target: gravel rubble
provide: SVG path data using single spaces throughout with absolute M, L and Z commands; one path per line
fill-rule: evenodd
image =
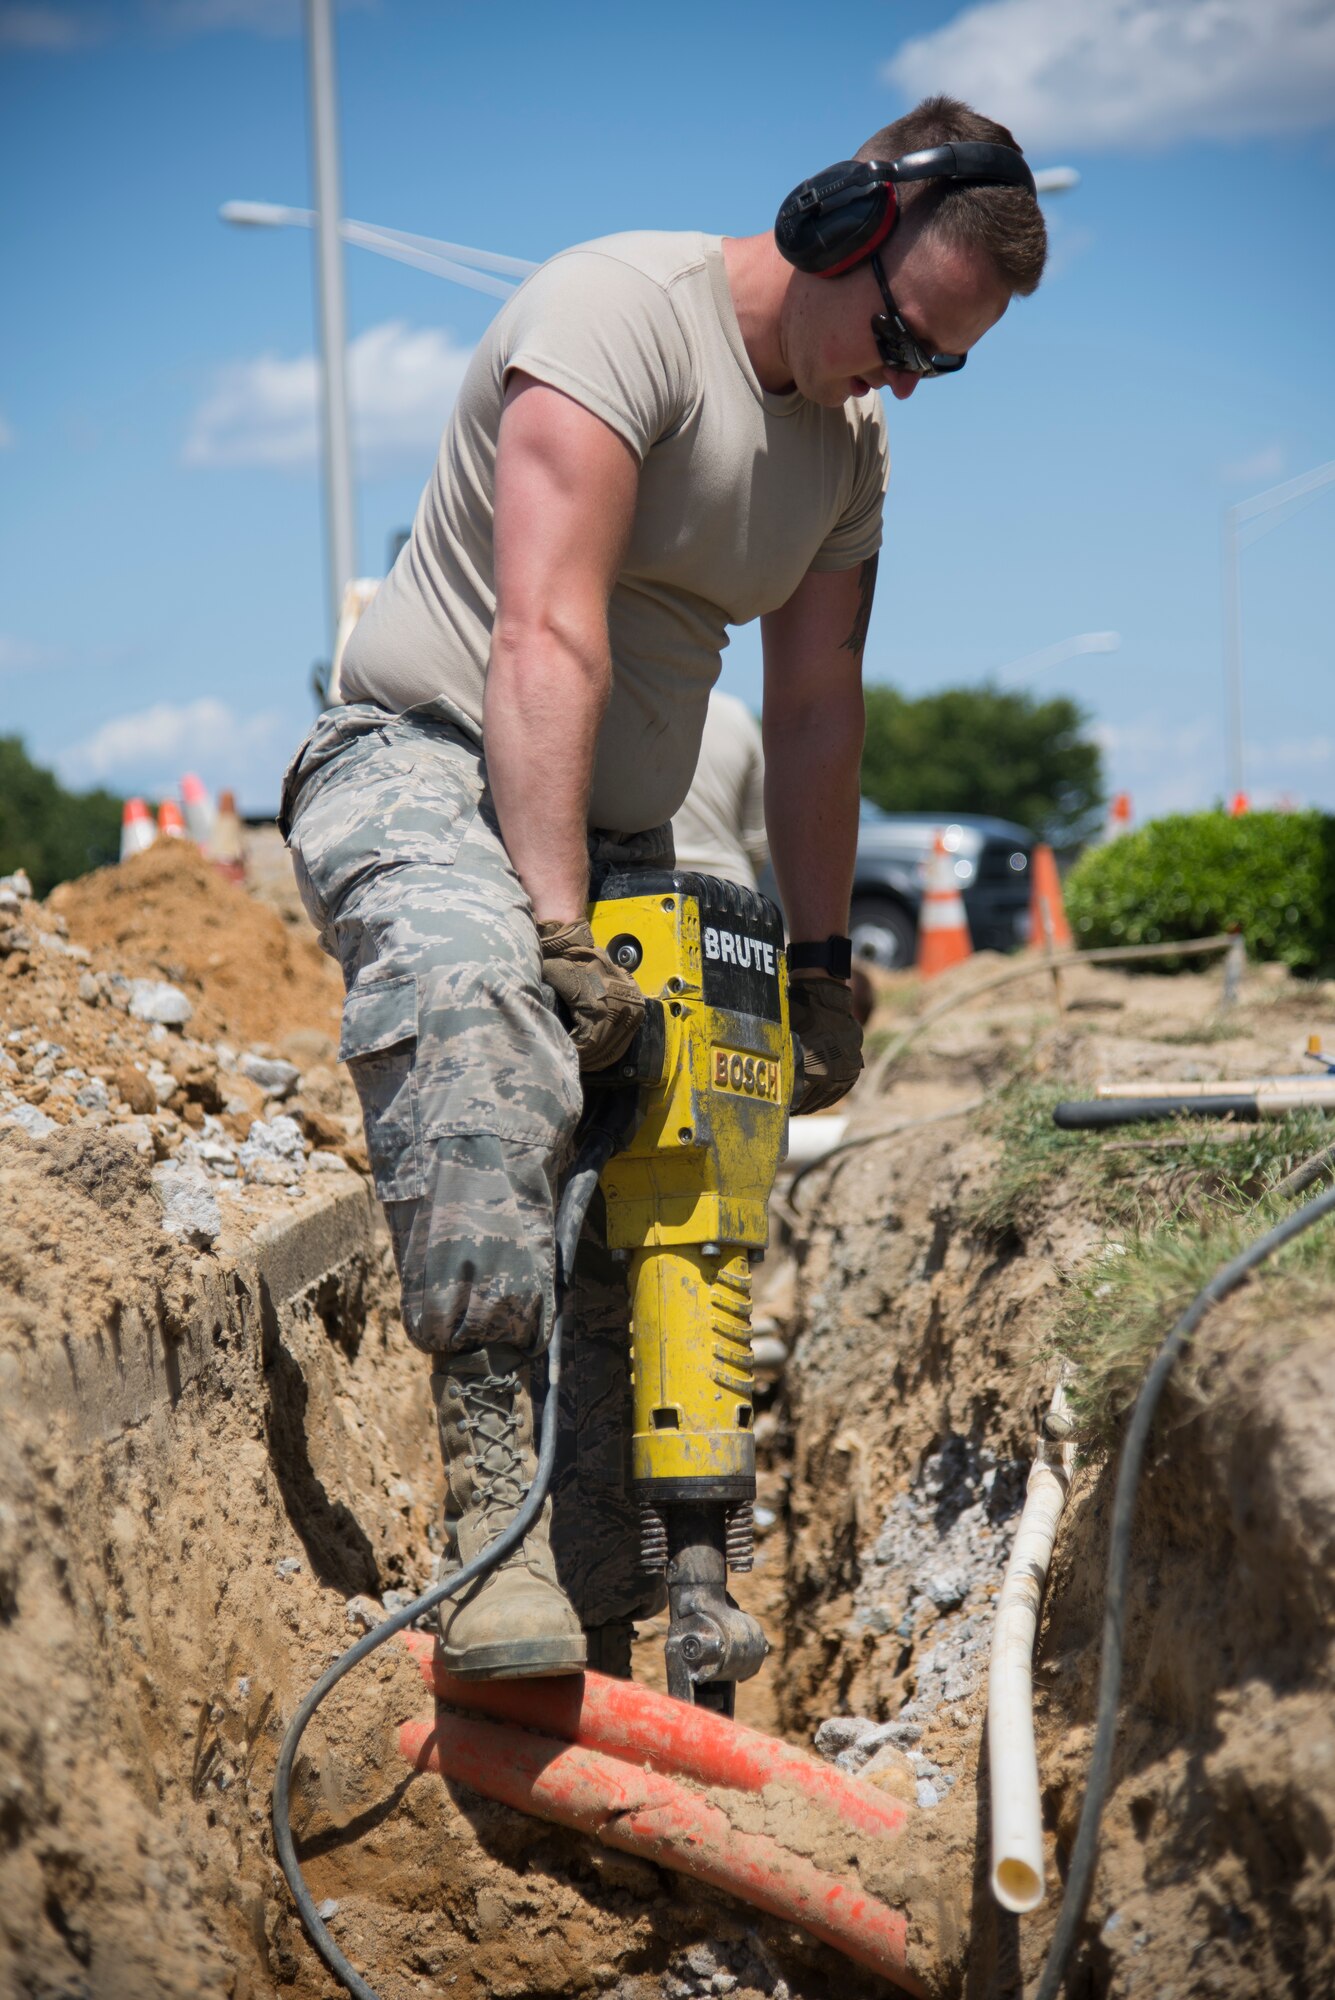
M 899 1637 L 916 1678 L 915 1694 L 887 1721 L 857 1715 L 823 1719 L 813 1737 L 817 1752 L 850 1773 L 868 1773 L 880 1752 L 889 1760 L 905 1755 L 914 1775 L 918 1806 L 934 1807 L 957 1776 L 914 1748 L 937 1716 L 979 1696 L 985 1688 L 995 1600 L 1023 1503 L 1029 1465 L 1023 1461 L 998 1461 L 992 1453 L 953 1433 L 924 1463 L 912 1486 L 892 1500 L 875 1540 L 859 1554 L 860 1575 L 851 1616 L 853 1630 Z

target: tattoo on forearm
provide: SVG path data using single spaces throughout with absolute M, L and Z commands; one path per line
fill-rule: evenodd
M 879 554 L 874 554 L 861 565 L 859 576 L 859 602 L 852 628 L 840 647 L 860 657 L 865 647 L 874 596 Z

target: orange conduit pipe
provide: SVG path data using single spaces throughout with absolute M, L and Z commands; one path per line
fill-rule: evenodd
M 781 1919 L 796 1922 L 816 1938 L 891 1981 L 918 2000 L 928 2000 L 928 1991 L 907 1968 L 907 1918 L 842 1882 L 767 1836 L 739 1831 L 716 1804 L 672 1778 L 599 1751 L 519 1727 L 441 1711 L 432 1719 L 405 1723 L 398 1734 L 401 1752 L 417 1771 L 434 1771 L 528 1814 L 591 1834 L 602 1844 L 713 1885 Z
M 637 1684 L 594 1673 L 518 1681 L 463 1681 L 450 1676 L 439 1663 L 435 1641 L 424 1633 L 406 1632 L 400 1635 L 441 1703 L 549 1732 L 555 1737 L 706 1784 L 755 1793 L 778 1781 L 860 1833 L 881 1838 L 898 1836 L 910 1819 L 906 1805 L 801 1750 L 706 1709 L 678 1701 Z

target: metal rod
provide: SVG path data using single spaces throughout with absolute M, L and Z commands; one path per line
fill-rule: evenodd
M 332 649 L 338 627 L 344 589 L 356 574 L 356 539 L 347 378 L 347 352 L 341 221 L 342 216 L 331 0 L 306 0 L 307 40 L 313 168 L 317 218 L 316 237 L 323 418 L 323 448 L 329 600 L 329 641 Z

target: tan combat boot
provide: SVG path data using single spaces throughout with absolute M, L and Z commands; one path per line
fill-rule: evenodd
M 431 1379 L 447 1482 L 445 1525 L 448 1547 L 446 1569 L 455 1569 L 472 1560 L 513 1520 L 536 1472 L 529 1362 L 515 1347 L 495 1345 L 469 1353 L 442 1357 Z M 516 1678 L 580 1672 L 586 1665 L 585 1639 L 576 1613 L 558 1582 L 550 1542 L 551 1499 L 523 1540 L 500 1566 L 439 1608 L 444 1667 L 461 1678 Z

